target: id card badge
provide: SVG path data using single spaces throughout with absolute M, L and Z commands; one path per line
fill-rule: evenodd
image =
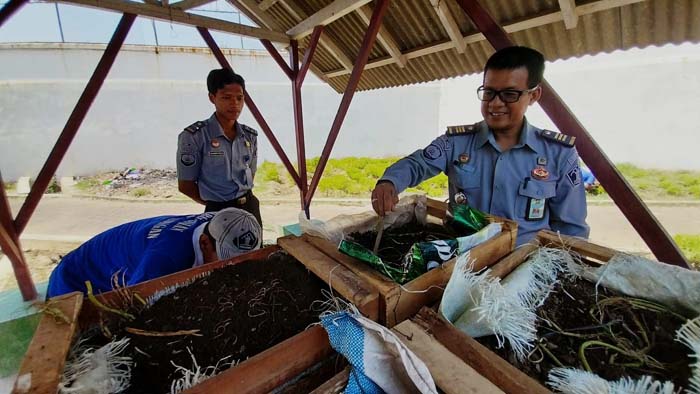
M 525 218 L 526 220 L 531 221 L 541 220 L 544 218 L 546 203 L 546 199 L 542 199 L 528 198 L 527 208 Z

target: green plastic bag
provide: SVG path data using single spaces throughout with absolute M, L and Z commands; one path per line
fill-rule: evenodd
M 478 210 L 467 205 L 459 205 L 451 206 L 451 209 L 448 213 L 448 218 L 447 223 L 456 228 L 473 232 L 477 232 L 483 228 L 488 224 L 488 220 L 486 218 L 486 214 Z
M 381 258 L 365 247 L 357 243 L 347 240 L 342 240 L 338 248 L 341 252 L 369 264 L 376 270 L 383 273 L 395 282 L 400 284 L 404 284 L 427 272 L 426 266 L 422 261 L 410 259 L 411 253 L 407 254 L 401 262 L 395 263 L 384 262 Z

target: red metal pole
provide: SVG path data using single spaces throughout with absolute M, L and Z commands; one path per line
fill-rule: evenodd
M 297 153 L 300 182 L 300 195 L 301 207 L 305 211 L 307 218 L 310 217 L 309 206 L 305 202 L 305 197 L 308 187 L 308 179 L 306 165 L 305 142 L 304 136 L 303 117 L 301 90 L 303 82 L 324 26 L 316 26 L 313 31 L 309 46 L 305 54 L 302 66 L 299 66 L 298 47 L 298 43 L 295 39 L 290 42 L 290 60 L 291 68 L 286 64 L 276 49 L 269 40 L 260 40 L 276 62 L 289 77 L 292 82 L 292 92 L 294 116 Z
M 297 76 L 296 84 L 301 87 L 312 61 L 313 56 L 315 52 L 324 28 L 324 25 L 319 25 L 314 28 L 311 36 L 309 41 L 309 45 L 306 50 L 303 58 L 301 67 Z
M 245 104 L 250 110 L 253 116 L 270 142 L 273 148 L 299 188 L 301 189 L 301 185 L 300 178 L 283 149 L 250 95 L 247 90 L 245 93 Z M 204 40 L 207 44 L 222 67 L 233 69 L 207 29 L 202 27 L 197 27 L 197 29 Z
M 372 16 L 359 53 L 355 63 L 345 91 L 335 118 L 318 164 L 310 185 L 309 190 L 306 196 L 306 205 L 310 205 L 311 201 L 324 170 L 333 147 L 338 135 L 360 79 L 369 57 L 370 52 L 382 23 L 382 20 L 389 6 L 389 0 L 377 0 L 375 8 Z
M 10 0 L 0 11 L 0 27 L 17 11 L 25 4 L 26 4 L 27 0 Z
M 261 39 L 260 41 L 272 57 L 275 60 L 282 70 L 288 77 L 291 81 L 294 78 L 292 69 L 288 66 L 282 57 L 274 46 L 270 41 L 265 39 Z
M 683 267 L 688 268 L 688 263 L 680 249 L 610 160 L 603 152 L 581 123 L 556 92 L 545 80 L 541 84 L 543 93 L 539 102 L 541 106 L 559 129 L 576 137 L 576 146 L 582 158 L 592 171 L 619 208 L 649 247 L 658 260 Z M 460 0 L 459 4 L 496 50 L 514 45 L 507 34 L 477 0 Z
M 31 274 L 25 261 L 18 235 L 16 232 L 9 203 L 5 191 L 4 182 L 0 173 L 0 247 L 10 260 L 23 300 L 27 301 L 36 299 L 38 294 L 31 277 Z
M 15 219 L 15 226 L 17 234 L 21 234 L 44 193 L 69 147 L 114 62 L 119 51 L 137 15 L 124 13 L 105 51 L 68 120 L 48 158 L 41 170 L 28 196 Z
M 294 119 L 296 142 L 298 166 L 301 183 L 300 196 L 301 207 L 306 213 L 307 219 L 310 215 L 309 210 L 309 205 L 306 201 L 306 196 L 308 188 L 308 180 L 306 164 L 305 144 L 303 118 L 301 91 L 301 85 L 297 83 L 299 76 L 299 67 L 298 44 L 297 40 L 292 40 L 290 44 L 290 63 L 293 77 L 292 82 L 292 92 Z

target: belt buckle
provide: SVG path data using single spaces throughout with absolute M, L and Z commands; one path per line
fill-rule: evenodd
M 242 197 L 237 200 L 237 203 L 241 205 L 245 204 L 247 200 L 246 196 Z

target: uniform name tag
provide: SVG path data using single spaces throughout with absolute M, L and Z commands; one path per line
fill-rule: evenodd
M 209 151 L 209 156 L 224 156 L 224 152 L 222 151 L 211 151 L 210 153 Z
M 529 221 L 540 220 L 544 218 L 545 209 L 546 205 L 546 199 L 529 198 L 528 200 L 526 216 L 525 218 Z

